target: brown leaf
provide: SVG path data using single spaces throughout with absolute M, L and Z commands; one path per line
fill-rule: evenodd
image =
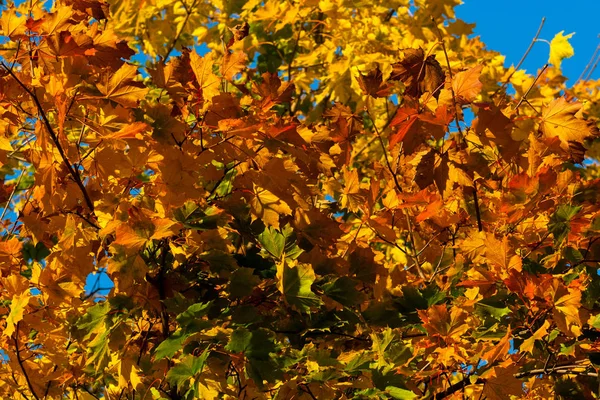
M 424 92 L 432 93 L 434 97 L 438 98 L 440 89 L 445 81 L 445 75 L 439 63 L 432 54 L 426 58 L 423 49 L 407 49 L 403 50 L 404 58 L 399 62 L 392 65 L 393 70 L 389 80 L 398 80 L 403 82 L 406 87 L 405 93 L 418 99 Z
M 398 142 L 403 142 L 403 149 L 406 154 L 411 154 L 422 144 L 432 137 L 439 139 L 444 135 L 446 126 L 444 122 L 437 120 L 436 116 L 429 112 L 425 111 L 420 112 L 416 107 L 408 105 L 398 108 L 396 114 L 390 123 L 390 127 L 397 127 L 397 130 L 390 137 L 389 145 L 391 150 Z
M 357 80 L 359 85 L 365 94 L 376 98 L 389 96 L 390 92 L 390 88 L 388 84 L 383 82 L 383 76 L 381 71 L 378 67 L 373 70 L 369 71 L 365 76 L 360 71 Z

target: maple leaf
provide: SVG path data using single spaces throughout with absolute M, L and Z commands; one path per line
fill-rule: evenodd
M 445 122 L 438 120 L 435 115 L 428 112 L 421 112 L 417 109 L 407 105 L 399 107 L 395 115 L 390 124 L 390 127 L 397 127 L 397 131 L 390 136 L 390 149 L 398 142 L 402 142 L 404 151 L 410 154 L 415 151 L 418 147 L 431 137 L 438 139 L 444 135 L 446 125 Z
M 255 186 L 254 189 L 254 194 L 250 202 L 253 218 L 253 219 L 260 218 L 268 225 L 279 228 L 279 215 L 291 215 L 292 210 L 287 203 L 268 190 Z
M 556 137 L 560 138 L 561 147 L 567 149 L 570 142 L 581 142 L 592 134 L 586 122 L 576 116 L 582 105 L 577 103 L 568 103 L 564 97 L 560 97 L 549 104 L 543 109 L 542 114 L 540 127 L 546 136 L 551 138 Z
M 382 82 L 383 76 L 382 71 L 378 67 L 368 72 L 367 75 L 363 75 L 359 70 L 359 74 L 357 78 L 359 85 L 365 94 L 376 98 L 389 96 L 390 91 L 389 85 Z
M 554 36 L 550 43 L 550 53 L 548 62 L 553 65 L 557 68 L 560 68 L 562 61 L 566 58 L 571 58 L 574 54 L 574 50 L 568 40 L 575 34 L 573 33 L 567 35 L 563 35 L 564 31 L 561 31 Z
M 571 335 L 576 332 L 579 332 L 579 327 L 581 327 L 580 313 L 582 292 L 575 288 L 567 288 L 559 282 L 555 282 L 551 291 L 553 292 L 553 297 L 555 320 L 559 328 L 564 332 Z
M 360 184 L 357 170 L 345 170 L 343 171 L 344 175 L 344 190 L 341 196 L 340 200 L 340 204 L 343 208 L 347 208 L 350 212 L 357 212 L 364 201 L 364 197 L 360 193 Z
M 536 340 L 542 340 L 548 333 L 548 329 L 550 325 L 549 321 L 544 321 L 543 325 L 534 332 L 532 336 L 524 340 L 519 349 L 522 352 L 528 352 L 533 354 L 533 350 Z
M 10 306 L 10 312 L 6 319 L 6 326 L 3 333 L 6 336 L 11 337 L 15 331 L 16 325 L 23 319 L 25 308 L 29 302 L 31 295 L 29 291 L 26 291 L 19 294 L 13 294 Z
M 493 234 L 489 233 L 486 237 L 486 258 L 499 267 L 500 267 L 503 274 L 508 274 L 511 269 L 522 270 L 521 259 L 517 254 L 511 254 L 510 247 L 506 235 L 501 241 L 496 239 Z
M 221 65 L 221 73 L 223 77 L 229 81 L 233 80 L 234 76 L 244 69 L 247 58 L 246 53 L 239 51 L 235 52 L 227 52 L 223 58 L 223 61 Z
M 400 80 L 406 85 L 406 93 L 416 98 L 425 92 L 430 92 L 435 98 L 439 97 L 440 90 L 445 80 L 445 75 L 439 63 L 433 55 L 430 55 L 425 58 L 424 50 L 420 49 L 407 49 L 403 50 L 404 56 L 403 60 L 392 65 L 393 70 L 389 80 Z
M 210 102 L 212 98 L 220 93 L 219 87 L 220 85 L 220 80 L 213 72 L 214 59 L 213 53 L 209 53 L 203 57 L 194 51 L 190 53 L 190 66 L 196 78 L 197 83 L 201 91 L 202 97 L 206 102 Z
M 0 24 L 2 35 L 7 36 L 13 39 L 17 39 L 21 36 L 25 36 L 26 29 L 25 23 L 27 19 L 27 16 L 23 14 L 17 15 L 17 11 L 13 6 L 2 12 L 0 20 Z
M 140 100 L 144 98 L 149 90 L 143 84 L 133 81 L 137 74 L 137 67 L 133 65 L 123 64 L 115 73 L 110 76 L 106 75 L 104 80 L 97 85 L 98 89 L 106 98 L 114 101 L 126 107 L 133 108 L 137 106 Z
M 483 85 L 479 79 L 483 66 L 479 65 L 468 70 L 457 73 L 453 78 L 452 82 L 452 86 L 456 99 L 459 104 L 467 104 L 472 102 L 479 94 Z
M 508 398 L 512 395 L 519 396 L 524 393 L 523 386 L 523 382 L 514 376 L 520 368 L 516 365 L 508 365 L 506 366 L 493 367 L 491 371 L 486 376 L 486 380 L 483 388 L 483 392 L 486 397 L 493 400 L 504 400 Z
M 438 335 L 445 340 L 458 340 L 461 335 L 470 329 L 466 322 L 468 316 L 466 312 L 457 308 L 452 308 L 449 313 L 446 305 L 435 305 L 426 310 L 419 310 L 419 316 L 424 323 L 423 325 L 431 335 Z
M 504 359 L 508 356 L 511 345 L 510 340 L 511 336 L 511 332 L 507 331 L 506 335 L 490 350 L 485 353 L 482 358 L 486 360 L 489 365 L 493 364 L 500 359 Z
M 282 84 L 277 74 L 267 73 L 261 75 L 262 81 L 260 84 L 254 82 L 253 85 L 254 90 L 261 96 L 261 100 L 259 104 L 260 108 L 264 111 L 268 111 L 275 105 L 289 101 L 293 92 L 294 87 L 289 81 Z
M 300 263 L 296 261 L 283 261 L 277 265 L 277 277 L 278 281 L 277 286 L 279 290 L 283 295 L 286 302 L 302 311 L 307 312 L 313 307 L 318 306 L 321 302 L 320 298 L 312 292 L 311 287 L 315 279 L 315 274 L 312 267 L 308 264 Z

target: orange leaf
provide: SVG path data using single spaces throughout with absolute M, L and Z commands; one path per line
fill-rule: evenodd
M 461 104 L 467 104 L 472 102 L 480 92 L 482 87 L 482 84 L 479 78 L 484 65 L 478 65 L 468 70 L 457 73 L 453 78 L 452 85 L 457 102 Z

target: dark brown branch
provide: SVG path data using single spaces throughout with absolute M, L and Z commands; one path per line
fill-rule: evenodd
M 594 372 L 588 369 L 586 365 L 576 364 L 572 364 L 568 365 L 562 365 L 551 368 L 540 368 L 521 372 L 513 375 L 515 378 L 519 379 L 530 376 L 544 375 L 548 376 L 555 375 L 573 375 L 595 377 L 599 376 L 597 372 Z M 449 386 L 448 388 L 443 391 L 434 394 L 431 398 L 433 400 L 441 400 L 463 389 L 472 384 L 479 385 L 486 383 L 486 379 L 478 378 L 475 383 L 471 383 L 471 376 L 466 376 L 465 378 L 458 382 Z M 573 371 L 576 369 L 586 369 L 583 371 Z
M 481 217 L 480 209 L 478 201 L 477 188 L 475 180 L 473 182 L 473 193 L 475 209 L 477 221 L 478 230 L 480 233 L 483 229 Z
M 35 93 L 22 82 L 18 78 L 11 69 L 6 66 L 2 61 L 0 64 L 25 91 L 27 92 L 34 102 L 36 106 L 44 124 L 50 135 L 52 140 L 57 148 L 62 159 L 69 173 L 79 188 L 82 193 L 87 206 L 92 213 L 94 212 L 94 206 L 92 201 L 88 194 L 86 189 L 77 170 L 75 170 L 68 159 L 66 154 L 63 149 L 55 132 L 50 123 L 40 102 Z
M 172 41 L 167 50 L 167 52 L 160 64 L 165 64 L 172 51 L 174 50 L 176 45 L 180 38 L 191 15 L 192 11 L 196 5 L 196 0 L 192 3 L 191 7 L 188 8 L 184 1 L 182 0 L 182 4 L 186 12 L 185 18 L 181 27 Z
M 19 334 L 19 322 L 17 322 L 15 330 L 15 335 L 14 340 L 15 344 L 17 361 L 24 376 L 26 380 L 29 389 L 35 399 L 39 400 L 39 398 L 35 392 L 31 381 L 23 363 L 20 353 L 18 340 Z
M 528 89 L 525 93 L 521 98 L 515 108 L 516 111 L 524 101 L 527 101 L 526 98 L 537 82 L 540 77 L 548 67 L 548 64 L 545 64 L 532 83 Z

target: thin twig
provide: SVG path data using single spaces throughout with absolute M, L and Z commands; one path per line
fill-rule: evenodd
M 475 209 L 477 222 L 478 230 L 480 233 L 483 229 L 480 210 L 480 209 L 478 201 L 477 188 L 475 180 L 473 180 L 473 193 Z
M 12 77 L 29 95 L 31 97 L 35 104 L 47 130 L 50 135 L 52 140 L 56 146 L 63 161 L 69 173 L 79 188 L 83 195 L 87 206 L 92 213 L 94 212 L 94 204 L 89 196 L 81 178 L 77 170 L 75 170 L 68 159 L 66 154 L 63 149 L 56 134 L 53 129 L 47 116 L 39 100 L 33 91 L 27 87 L 24 83 L 19 80 L 12 70 L 8 68 L 4 62 L 0 62 L 0 64 Z
M 512 77 L 519 69 L 525 60 L 532 49 L 540 34 L 542 30 L 543 26 L 545 22 L 545 17 L 543 17 L 537 31 L 534 37 L 530 43 L 529 46 L 515 68 L 506 79 L 502 86 L 495 91 L 492 95 L 493 98 L 499 91 L 503 89 L 509 84 Z
M 449 59 L 445 44 L 442 37 L 441 32 L 433 16 L 432 15 L 431 20 L 437 32 L 438 38 L 440 43 L 442 47 L 443 53 L 444 53 L 450 79 L 453 80 L 453 74 L 451 68 Z M 457 110 L 457 105 L 456 96 L 452 85 L 450 85 L 450 89 L 452 97 L 454 107 L 455 115 L 455 120 L 458 131 L 461 138 L 463 137 L 462 130 L 460 126 L 459 120 L 459 116 Z
M 20 322 L 17 322 L 15 330 L 15 335 L 14 340 L 16 349 L 16 353 L 17 361 L 24 376 L 26 380 L 29 389 L 36 400 L 39 400 L 39 398 L 35 392 L 31 381 L 26 370 L 21 357 L 20 353 L 18 340 L 19 334 L 19 326 Z
M 1 215 L 0 216 L 0 222 L 3 220 L 6 213 L 14 196 L 17 189 L 26 170 L 22 170 L 16 183 L 8 199 Z
M 548 64 L 545 64 L 536 77 L 528 89 L 525 93 L 521 98 L 515 108 L 516 111 L 525 100 L 526 102 L 526 98 L 537 82 L 540 77 L 548 67 Z
M 185 18 L 182 24 L 175 37 L 169 46 L 165 55 L 161 62 L 162 65 L 165 65 L 166 62 L 171 53 L 175 48 L 176 45 L 180 38 L 191 15 L 191 10 L 193 10 L 196 4 L 196 1 L 194 1 L 189 9 L 183 0 L 181 2 L 183 5 L 186 12 Z
M 598 54 L 600 50 L 600 43 L 596 48 L 593 54 L 588 63 L 575 83 L 576 83 L 583 79 L 585 75 L 594 63 Z

